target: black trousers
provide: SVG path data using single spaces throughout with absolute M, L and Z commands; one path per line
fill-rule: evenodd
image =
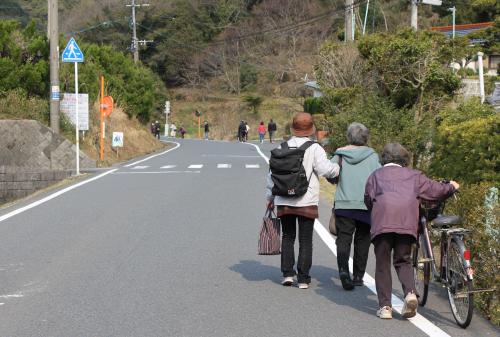
M 411 253 L 411 248 L 416 239 L 413 236 L 405 234 L 389 233 L 385 233 L 376 236 L 373 241 L 374 245 L 374 250 L 376 258 L 376 269 L 375 276 L 376 288 L 380 307 L 387 306 L 391 306 L 392 281 L 391 272 L 391 252 L 393 252 L 393 264 L 403 289 L 405 296 L 410 292 L 415 290 L 414 278 L 412 266 Z
M 336 242 L 337 248 L 337 261 L 339 272 L 349 272 L 348 264 L 351 248 L 354 236 L 353 274 L 353 275 L 363 277 L 366 269 L 367 262 L 370 244 L 370 226 L 364 222 L 340 216 L 336 216 L 337 234 L 337 238 Z
M 313 235 L 314 219 L 293 215 L 285 215 L 280 217 L 282 225 L 282 234 L 281 270 L 284 277 L 293 276 L 297 274 L 297 279 L 298 283 L 310 283 L 311 279 L 309 273 L 312 263 L 312 241 Z M 297 221 L 298 219 L 299 237 L 299 251 L 297 265 L 297 273 L 294 270 L 295 261 L 294 246 L 296 235 Z

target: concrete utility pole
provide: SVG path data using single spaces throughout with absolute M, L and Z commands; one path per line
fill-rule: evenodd
M 57 135 L 59 132 L 59 110 L 60 102 L 59 73 L 59 43 L 58 20 L 58 0 L 48 0 L 48 36 L 50 44 L 50 57 L 49 55 L 50 63 L 50 127 Z
M 352 0 L 346 0 L 345 5 L 345 41 L 354 41 L 354 1 Z
M 416 32 L 418 29 L 418 3 L 417 5 L 418 0 L 411 0 L 411 26 Z
M 483 66 L 483 59 L 484 53 L 480 52 L 477 53 L 478 57 L 478 67 L 479 77 L 480 91 L 481 103 L 484 103 L 485 97 L 484 81 Z
M 455 36 L 455 32 L 456 14 L 456 7 L 454 6 L 451 8 L 447 8 L 449 9 L 447 10 L 452 12 L 452 37 L 454 40 Z
M 132 40 L 131 49 L 133 53 L 134 62 L 137 63 L 139 60 L 139 43 L 144 44 L 151 42 L 153 41 L 140 40 L 142 41 L 137 40 L 136 25 L 135 8 L 138 7 L 147 7 L 150 5 L 148 4 L 137 4 L 136 5 L 135 0 L 131 0 L 131 4 L 127 4 L 126 6 L 132 8 Z

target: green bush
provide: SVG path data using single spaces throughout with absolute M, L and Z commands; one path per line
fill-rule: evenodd
M 243 99 L 252 110 L 253 110 L 254 114 L 256 114 L 258 113 L 258 109 L 262 103 L 263 102 L 263 98 L 259 96 L 249 95 L 247 97 L 246 95 Z
M 445 214 L 456 214 L 462 217 L 464 227 L 472 230 L 471 235 L 466 238 L 465 244 L 471 251 L 472 259 L 472 263 L 474 270 L 474 289 L 491 289 L 497 287 L 500 283 L 500 273 L 498 272 L 500 268 L 499 256 L 500 252 L 500 238 L 493 234 L 485 224 L 487 211 L 484 203 L 486 194 L 489 188 L 494 186 L 499 187 L 497 179 L 496 183 L 490 182 L 484 182 L 477 184 L 462 186 L 457 199 L 449 202 L 445 210 Z M 491 320 L 493 324 L 500 325 L 500 287 L 493 292 L 488 292 L 478 293 L 474 295 L 474 301 L 477 307 Z M 493 214 L 493 220 L 491 224 L 498 232 L 500 226 L 499 221 L 500 208 L 497 203 L 489 214 Z
M 447 109 L 440 114 L 441 121 L 434 142 L 434 156 L 429 170 L 434 175 L 469 183 L 478 183 L 482 181 L 500 181 L 500 161 L 498 157 L 500 150 L 500 131 L 499 116 L 491 107 L 476 100 L 471 100 L 462 104 L 456 109 Z
M 309 97 L 304 100 L 304 102 L 303 106 L 304 112 L 305 112 L 311 113 L 309 114 L 323 113 L 322 101 L 320 97 Z
M 9 119 L 32 119 L 37 120 L 46 125 L 49 123 L 49 105 L 47 100 L 35 97 L 29 97 L 24 89 L 18 88 L 6 92 L 0 95 L 0 118 Z

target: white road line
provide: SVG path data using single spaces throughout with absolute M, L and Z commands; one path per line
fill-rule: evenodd
M 131 169 L 135 170 L 139 170 L 148 168 L 150 166 L 136 166 Z
M 214 154 L 203 154 L 202 157 L 217 157 L 240 158 L 260 158 L 260 156 L 256 155 L 250 156 L 252 155 L 228 155 L 220 154 L 222 155 Z
M 199 169 L 203 167 L 203 165 L 201 164 L 195 164 L 191 165 L 187 168 L 192 169 Z
M 1 222 L 23 212 L 40 205 L 61 195 L 88 183 L 96 180 L 116 171 L 117 169 L 112 170 L 108 171 L 97 176 L 83 181 L 73 185 L 65 188 L 47 196 L 47 197 L 41 199 L 25 206 L 8 213 L 0 217 L 0 222 Z
M 217 168 L 230 168 L 233 166 L 230 164 L 219 164 L 218 163 Z
M 125 165 L 123 166 L 126 167 L 130 167 L 138 164 L 148 160 L 155 157 L 160 156 L 176 149 L 180 146 L 180 143 L 174 142 L 172 142 L 168 141 L 171 143 L 177 144 L 174 147 L 165 151 L 148 157 L 138 161 Z
M 245 168 L 249 169 L 256 168 L 260 168 L 260 165 L 258 164 L 247 164 L 246 163 Z
M 418 313 L 415 317 L 409 319 L 410 322 L 429 336 L 434 337 L 449 337 L 451 336 Z M 332 252 L 336 257 L 336 246 L 335 241 L 331 235 L 323 225 L 317 219 L 315 222 L 314 229 L 318 235 Z M 365 286 L 376 295 L 375 279 L 366 273 L 363 279 Z M 400 314 L 403 305 L 403 301 L 392 293 L 392 299 L 393 309 Z M 263 159 L 269 164 L 269 158 L 265 156 L 257 145 L 253 144 L 248 144 L 255 147 Z M 349 260 L 349 266 L 352 273 L 353 262 L 352 257 Z M 374 308 L 374 314 L 375 312 L 377 308 Z
M 121 171 L 115 172 L 112 174 L 170 174 L 189 173 L 201 173 L 201 171 L 189 171 L 185 170 L 187 171 L 134 171 Z
M 169 169 L 174 168 L 177 166 L 175 165 L 164 165 L 166 166 L 162 166 L 161 169 Z

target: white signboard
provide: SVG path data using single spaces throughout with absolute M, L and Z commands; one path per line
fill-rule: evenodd
M 76 95 L 72 93 L 63 93 L 63 98 L 60 102 L 60 110 L 71 122 L 74 126 L 76 123 L 76 113 L 75 109 L 76 105 Z M 78 98 L 79 130 L 89 130 L 89 109 L 88 94 L 78 94 Z
M 439 6 L 443 5 L 442 4 L 442 0 L 422 0 L 422 3 L 425 4 Z
M 113 132 L 112 141 L 112 147 L 123 147 L 124 138 L 123 133 L 124 132 Z

